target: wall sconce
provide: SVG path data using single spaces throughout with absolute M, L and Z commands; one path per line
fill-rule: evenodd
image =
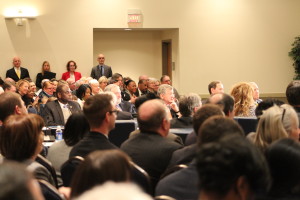
M 35 19 L 37 15 L 36 11 L 32 9 L 28 8 L 24 9 L 17 9 L 19 10 L 13 9 L 8 9 L 6 10 L 4 15 L 5 17 L 5 19 L 14 19 L 16 23 L 17 26 L 23 26 L 23 21 L 25 21 L 27 19 Z

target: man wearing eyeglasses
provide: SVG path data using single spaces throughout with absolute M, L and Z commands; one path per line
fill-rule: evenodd
M 59 84 L 56 91 L 57 93 L 57 100 L 46 103 L 45 107 L 41 110 L 41 115 L 44 119 L 46 125 L 49 126 L 53 126 L 64 125 L 71 114 L 76 112 L 80 112 L 81 110 L 80 106 L 78 103 L 71 100 L 72 96 L 71 91 L 68 85 L 64 84 Z
M 97 58 L 97 60 L 99 64 L 96 66 L 92 68 L 91 75 L 92 78 L 97 80 L 102 76 L 106 76 L 106 78 L 112 77 L 112 71 L 111 67 L 104 64 L 105 60 L 105 56 L 103 54 L 99 54 Z

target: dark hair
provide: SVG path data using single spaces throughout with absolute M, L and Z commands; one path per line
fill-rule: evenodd
M 152 99 L 160 99 L 158 96 L 153 93 L 148 93 L 146 94 L 141 96 L 136 99 L 135 104 L 136 109 L 138 109 L 140 106 L 141 105 L 145 102 Z
M 207 105 L 203 105 L 200 109 L 199 108 L 196 112 L 193 117 L 193 128 L 195 133 L 198 134 L 198 131 L 202 124 L 205 120 L 212 116 L 218 115 L 223 116 L 223 112 L 222 111 L 219 107 L 219 106 L 211 104 L 205 104 Z
M 222 82 L 219 81 L 212 81 L 208 86 L 208 90 L 211 95 L 211 89 L 214 88 L 214 89 L 218 86 L 216 85 Z
M 160 82 L 163 82 L 163 79 L 166 77 L 170 77 L 168 75 L 164 75 L 160 78 Z
M 5 92 L 1 94 L 0 95 L 0 119 L 2 122 L 9 116 L 14 114 L 15 112 L 15 107 L 17 106 L 21 108 L 23 106 L 21 100 L 22 102 L 20 95 L 17 94 L 13 92 Z
M 76 89 L 76 94 L 77 98 L 81 99 L 82 100 L 85 95 L 86 90 L 89 88 L 91 93 L 92 91 L 91 87 L 87 84 L 81 84 L 77 90 Z
M 124 81 L 124 85 L 127 86 L 132 82 L 135 82 L 133 80 L 129 79 Z
M 293 106 L 300 105 L 300 80 L 295 80 L 291 82 L 290 82 L 287 87 L 286 90 L 286 96 L 289 103 L 289 104 Z
M 123 152 L 119 150 L 98 150 L 89 154 L 85 159 L 78 167 L 74 175 L 71 185 L 72 190 L 71 195 L 72 198 L 79 196 L 79 195 L 97 185 L 103 184 L 105 181 L 123 182 L 130 180 L 130 172 L 131 166 L 129 157 Z
M 11 200 L 15 199 L 22 200 L 33 200 L 36 198 L 34 198 L 29 184 L 30 180 L 34 180 L 32 176 L 26 168 L 25 166 L 19 163 L 14 162 L 10 161 L 6 161 L 0 165 L 0 187 L 2 188 L 0 191 L 0 199 L 3 200 Z
M 77 65 L 75 61 L 71 60 L 69 62 L 68 60 L 66 67 L 68 72 L 69 70 L 70 72 L 70 63 L 73 62 L 75 67 L 75 69 L 77 69 Z
M 214 142 L 219 140 L 223 137 L 227 135 L 235 135 L 242 136 L 244 137 L 245 135 L 243 130 L 235 120 L 226 117 L 220 116 L 213 116 L 209 118 L 202 124 L 202 125 L 198 131 L 198 146 L 200 146 L 205 143 Z
M 124 78 L 123 77 L 122 75 L 118 73 L 114 73 L 111 78 L 113 81 L 113 82 L 117 82 L 119 80 L 116 80 L 120 77 Z
M 182 116 L 185 117 L 189 117 L 193 115 L 194 113 L 194 109 L 201 106 L 201 100 L 199 96 L 196 94 L 192 93 L 190 94 L 181 96 L 179 100 L 179 110 Z
M 97 127 L 101 125 L 105 117 L 106 113 L 112 110 L 112 102 L 113 100 L 111 95 L 109 94 L 101 93 L 103 94 L 97 94 L 94 96 L 89 97 L 85 102 L 83 107 L 83 111 L 88 121 L 91 128 L 93 128 Z
M 85 116 L 82 112 L 76 112 L 78 113 L 73 113 L 68 119 L 64 127 L 63 136 L 65 143 L 69 146 L 73 146 L 78 143 L 89 130 L 89 124 Z
M 236 189 L 236 183 L 239 178 L 244 177 L 249 185 L 251 191 L 258 195 L 265 194 L 268 189 L 270 182 L 268 167 L 263 155 L 258 150 L 255 146 L 245 139 L 240 136 L 235 135 L 233 136 L 228 136 L 217 142 L 208 143 L 201 146 L 197 155 L 197 169 L 199 177 L 199 190 L 212 194 L 221 199 L 223 197 L 232 189 Z
M 7 81 L 4 81 L 3 85 L 2 86 L 3 90 L 5 91 L 7 88 L 9 91 L 9 88 L 10 90 L 13 85 L 15 88 L 15 84 L 11 82 Z
M 284 104 L 284 102 L 280 100 L 271 98 L 269 98 L 259 103 L 255 110 L 255 114 L 258 118 L 262 115 L 264 110 L 266 110 L 271 107 L 275 105 L 276 105 L 280 106 Z
M 223 93 L 220 95 L 222 95 L 222 99 L 215 103 L 220 106 L 221 106 L 225 115 L 228 116 L 230 112 L 233 112 L 234 105 L 234 101 L 233 97 L 227 94 Z
M 153 111 L 152 110 L 153 114 L 146 119 L 142 119 L 140 118 L 141 112 L 139 108 L 137 118 L 139 128 L 141 131 L 142 132 L 152 131 L 156 131 L 160 126 L 162 122 L 167 116 L 166 110 L 162 102 L 160 106 L 160 104 L 157 104 L 152 107 Z M 151 100 L 154 101 L 162 101 L 160 100 Z
M 29 159 L 35 155 L 39 142 L 41 132 L 44 125 L 44 121 L 39 115 L 33 114 L 29 114 L 27 115 L 12 115 L 7 118 L 4 122 L 2 131 L 0 131 L 0 149 L 2 154 L 6 159 L 10 160 L 23 161 Z
M 286 138 L 278 141 L 270 145 L 265 152 L 267 160 L 269 164 L 271 174 L 273 181 L 270 192 L 269 191 L 269 196 L 274 197 L 282 197 L 293 196 L 299 198 L 300 192 L 300 144 L 292 139 Z

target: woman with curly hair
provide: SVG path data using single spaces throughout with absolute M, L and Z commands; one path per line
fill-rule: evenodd
M 234 99 L 234 110 L 235 116 L 242 117 L 255 117 L 255 107 L 256 109 L 255 103 L 253 99 L 253 90 L 250 84 L 245 82 L 240 82 L 233 86 L 230 93 L 231 95 Z

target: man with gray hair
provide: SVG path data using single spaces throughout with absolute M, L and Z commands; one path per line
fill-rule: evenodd
M 99 94 L 100 90 L 100 86 L 99 82 L 95 79 L 93 79 L 89 81 L 89 86 L 91 87 L 92 91 L 92 95 L 94 95 Z
M 141 133 L 134 136 L 130 138 L 122 144 L 121 149 L 125 152 L 131 157 L 133 162 L 134 162 L 144 169 L 149 175 L 152 181 L 152 185 L 155 186 L 159 179 L 162 173 L 164 172 L 168 165 L 173 152 L 177 149 L 183 147 L 179 144 L 166 138 L 169 132 L 170 124 L 168 116 L 167 110 L 163 104 L 160 100 L 155 99 L 147 101 L 140 106 L 138 110 L 138 115 L 137 119 L 138 123 Z
M 175 118 L 171 120 L 171 128 L 192 128 L 193 126 L 193 118 L 192 118 L 195 112 L 202 106 L 201 99 L 198 94 L 192 93 L 189 94 L 185 96 L 181 96 L 179 100 L 179 110 L 182 116 L 178 118 Z
M 180 114 L 179 113 L 179 109 L 177 104 L 175 100 L 174 92 L 173 87 L 167 84 L 163 84 L 161 85 L 160 85 L 157 92 L 157 96 L 161 98 L 159 99 L 162 99 L 166 107 L 170 110 L 172 119 L 173 118 L 177 118 Z

